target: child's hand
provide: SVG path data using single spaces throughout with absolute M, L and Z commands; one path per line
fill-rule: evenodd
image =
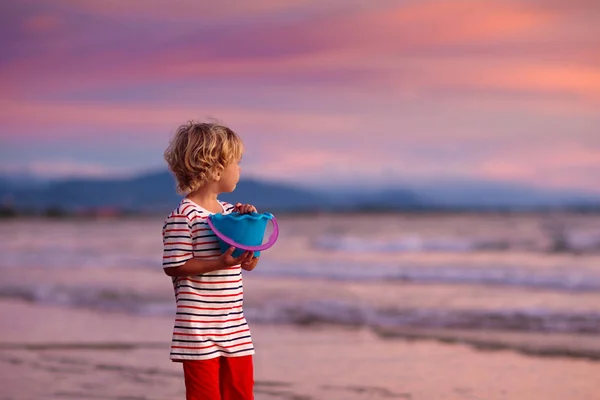
M 247 271 L 252 271 L 256 266 L 258 262 L 259 258 L 260 257 L 251 257 L 250 259 L 241 263 L 241 268 Z
M 250 251 L 246 251 L 241 255 L 235 258 L 232 255 L 236 247 L 230 247 L 227 251 L 220 256 L 220 261 L 224 268 L 231 267 L 237 265 L 248 263 L 253 257 L 254 252 Z
M 234 207 L 233 211 L 242 214 L 252 213 L 252 212 L 256 213 L 257 209 L 252 205 L 248 204 L 236 203 Z

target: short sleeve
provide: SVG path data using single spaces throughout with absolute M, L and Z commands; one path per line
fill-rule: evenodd
M 221 204 L 223 208 L 225 214 L 231 213 L 235 207 L 231 204 L 227 202 L 223 201 L 220 201 Z
M 163 268 L 172 267 L 178 267 L 184 265 L 189 259 L 193 258 L 193 254 L 192 233 L 187 216 L 183 215 L 171 214 L 165 221 L 163 228 L 163 244 L 164 248 L 163 255 Z

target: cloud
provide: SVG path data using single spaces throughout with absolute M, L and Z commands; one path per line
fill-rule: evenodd
M 92 0 L 83 2 L 75 0 L 58 0 L 54 3 L 90 14 L 98 14 L 112 17 L 116 16 L 134 19 L 153 19 L 162 20 L 166 19 L 178 21 L 185 20 L 197 20 L 204 21 L 214 19 L 240 18 L 278 16 L 288 13 L 293 14 L 323 9 L 339 8 L 359 5 L 360 2 L 353 0 L 333 0 L 326 3 L 316 0 L 290 0 L 285 2 L 270 0 L 255 0 L 251 2 L 226 0 L 217 2 L 190 0 L 179 0 L 166 6 L 163 0 L 131 0 L 124 2 L 117 0 Z
M 23 26 L 26 31 L 37 32 L 45 32 L 54 30 L 59 26 L 61 22 L 60 17 L 54 14 L 38 14 L 32 16 L 25 21 Z
M 596 155 L 567 144 L 587 144 L 590 151 L 597 148 L 598 109 L 600 102 L 600 25 L 596 23 L 599 8 L 596 1 L 523 0 L 457 1 L 380 1 L 376 2 L 296 0 L 281 2 L 269 0 L 235 3 L 184 0 L 168 4 L 154 0 L 121 2 L 58 0 L 54 2 L 30 0 L 0 4 L 0 47 L 0 142 L 6 149 L 87 146 L 98 150 L 112 146 L 158 152 L 177 125 L 191 118 L 217 117 L 247 138 L 251 171 L 288 179 L 336 179 L 444 176 L 448 175 L 514 179 L 566 184 L 567 177 L 589 186 L 591 173 L 600 167 L 588 160 Z
M 298 86 L 307 82 L 337 88 L 349 85 L 378 89 L 389 85 L 425 94 L 433 88 L 450 88 L 456 93 L 484 87 L 489 98 L 496 91 L 503 95 L 509 90 L 526 90 L 550 95 L 577 92 L 596 99 L 598 66 L 592 62 L 600 41 L 600 29 L 588 24 L 586 31 L 581 29 L 579 20 L 566 17 L 554 8 L 549 10 L 515 1 L 489 1 L 484 4 L 470 1 L 442 2 L 433 1 L 394 3 L 386 2 L 367 8 L 351 3 L 343 12 L 335 13 L 310 1 L 296 1 L 284 6 L 265 1 L 249 6 L 248 15 L 256 15 L 304 10 L 306 17 L 289 19 L 247 18 L 242 21 L 226 19 L 225 13 L 209 24 L 185 20 L 175 23 L 166 16 L 187 10 L 187 15 L 201 18 L 205 3 L 188 1 L 167 9 L 159 8 L 157 3 L 77 2 L 65 1 L 62 8 L 65 21 L 60 36 L 49 36 L 35 57 L 15 58 L 2 69 L 2 84 L 26 96 L 31 96 L 34 86 L 36 91 L 58 93 L 85 87 L 88 91 L 139 85 L 174 84 L 181 81 L 208 85 L 212 82 L 253 82 L 257 84 Z M 123 15 L 145 15 L 152 12 L 153 18 L 137 20 L 134 27 L 119 20 Z M 45 65 L 45 74 L 38 74 L 40 60 Z M 581 84 L 589 79 L 593 81 L 590 88 Z M 563 61 L 567 56 L 573 64 L 565 66 Z M 81 8 L 89 14 L 77 14 Z M 105 29 L 114 24 L 116 29 Z
M 0 139 L 7 141 L 26 141 L 37 140 L 44 141 L 73 140 L 90 141 L 85 132 L 103 130 L 105 134 L 99 140 L 114 139 L 125 136 L 131 139 L 163 139 L 173 132 L 177 126 L 193 119 L 216 118 L 255 136 L 266 137 L 277 135 L 301 134 L 305 137 L 321 135 L 325 132 L 331 137 L 337 133 L 342 134 L 352 127 L 355 119 L 351 116 L 328 113 L 290 111 L 274 113 L 267 109 L 249 109 L 221 108 L 208 105 L 203 107 L 172 104 L 127 104 L 68 102 L 47 102 L 43 103 L 0 101 L 0 118 L 3 122 L 4 128 L 0 133 Z M 54 127 L 53 134 L 48 136 L 47 126 Z
M 19 163 L 0 163 L 0 173 L 13 175 L 18 174 L 32 175 L 36 177 L 51 179 L 60 178 L 66 178 L 89 177 L 97 178 L 106 177 L 126 177 L 132 175 L 131 170 L 121 168 L 109 167 L 103 164 L 97 164 L 76 160 L 60 159 L 58 160 L 42 160 Z
M 482 177 L 493 180 L 502 180 L 540 185 L 556 188 L 584 189 L 590 192 L 600 193 L 600 185 L 597 178 L 600 170 L 600 146 L 595 149 L 584 148 L 577 145 L 564 144 L 563 146 L 555 148 L 547 148 L 542 151 L 523 152 L 514 158 L 509 159 L 497 157 L 486 161 L 481 164 L 479 170 Z

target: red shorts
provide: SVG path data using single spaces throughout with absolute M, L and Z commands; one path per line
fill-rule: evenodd
M 254 400 L 253 389 L 254 383 L 252 355 L 237 357 L 221 357 L 204 360 L 187 360 L 183 361 L 183 365 L 186 391 L 186 400 Z

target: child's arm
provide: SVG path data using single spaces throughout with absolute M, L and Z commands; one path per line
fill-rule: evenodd
M 165 274 L 169 276 L 190 276 L 197 275 L 227 268 L 237 265 L 242 265 L 246 264 L 253 259 L 253 252 L 245 252 L 237 258 L 233 258 L 232 254 L 235 248 L 231 247 L 217 259 L 206 260 L 204 259 L 192 258 L 188 260 L 182 266 L 166 267 L 164 269 Z

